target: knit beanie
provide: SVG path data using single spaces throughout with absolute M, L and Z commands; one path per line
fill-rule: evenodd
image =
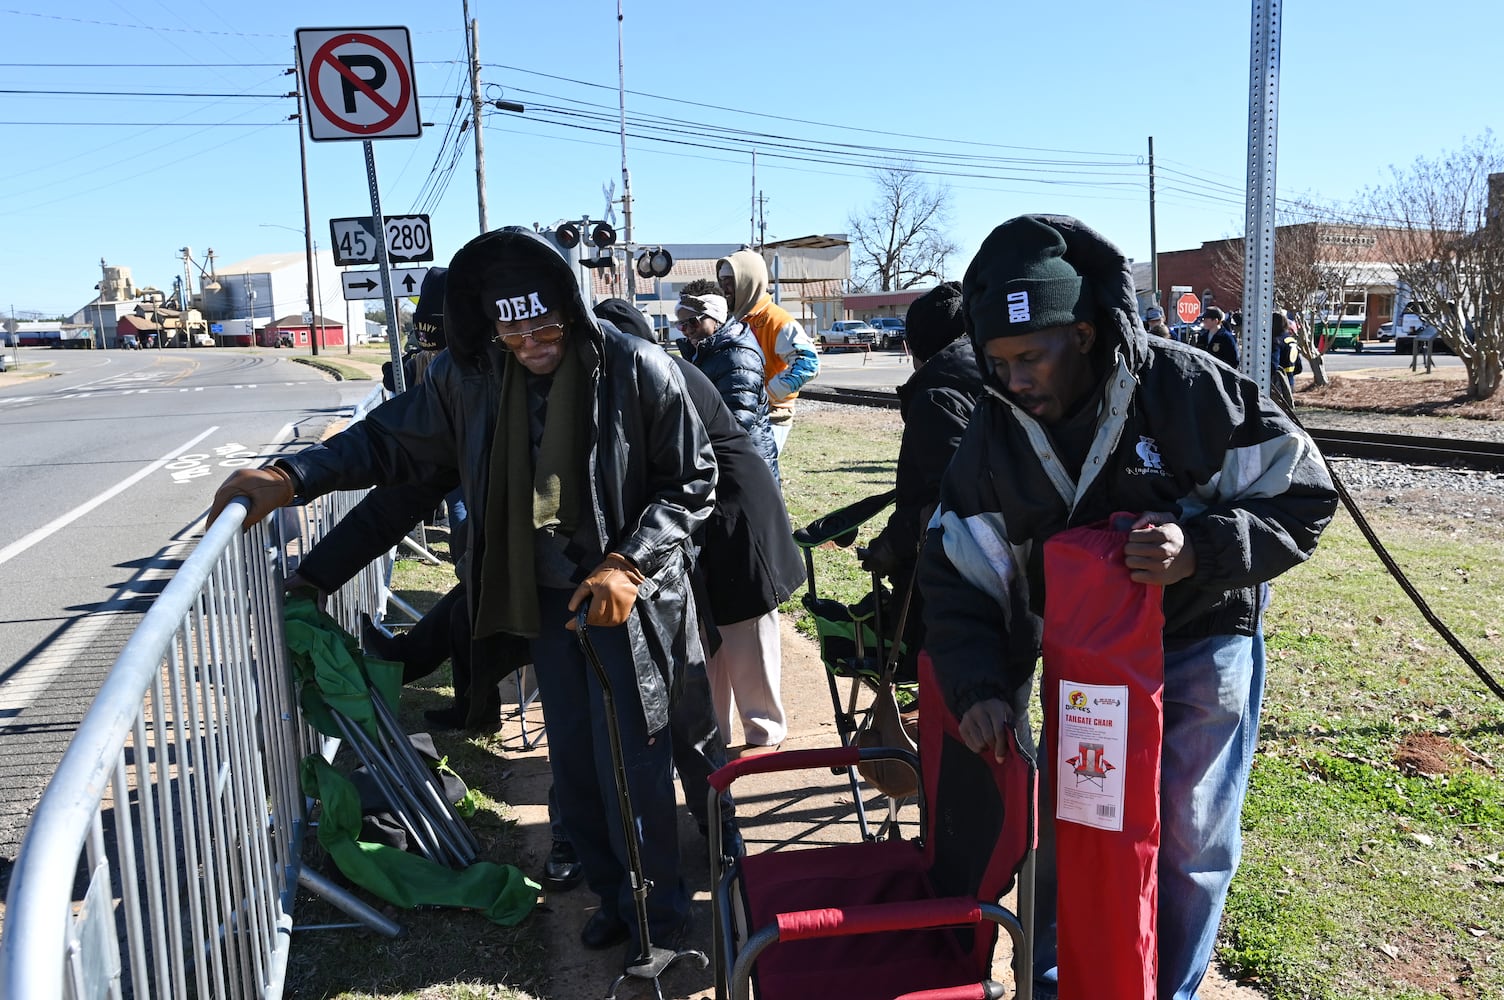
M 596 317 L 610 322 L 622 332 L 656 344 L 657 339 L 642 312 L 629 302 L 624 299 L 614 297 L 601 300 L 592 310 Z
M 489 261 L 483 267 L 478 281 L 482 308 L 489 319 L 505 322 L 527 321 L 550 311 L 568 315 L 572 298 L 561 284 L 558 268 L 543 260 L 521 258 L 521 255 L 511 255 L 511 259 Z
M 1064 258 L 1067 246 L 1061 233 L 1037 216 L 1021 216 L 996 227 L 983 243 L 963 278 L 963 307 L 979 343 L 999 337 L 1015 336 L 1095 318 L 1090 287 L 1073 265 Z
M 444 305 L 447 268 L 435 267 L 428 270 L 421 285 L 419 299 L 414 310 L 413 322 L 415 335 L 419 345 L 423 350 L 436 351 L 444 349 L 446 345 L 444 322 Z
M 917 361 L 922 363 L 940 352 L 965 333 L 961 310 L 961 286 L 959 282 L 952 281 L 940 284 L 915 300 L 908 308 L 905 321 L 905 337 L 909 350 Z

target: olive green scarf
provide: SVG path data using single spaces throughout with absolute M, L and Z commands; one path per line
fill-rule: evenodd
M 512 357 L 506 358 L 497 423 L 493 440 L 485 520 L 485 542 L 479 578 L 479 599 L 474 633 L 478 637 L 503 632 L 529 638 L 538 636 L 540 627 L 535 564 L 535 538 L 540 529 L 568 538 L 578 526 L 589 436 L 591 401 L 589 367 L 572 344 L 553 376 L 541 444 L 535 469 L 531 457 L 530 420 L 526 369 Z

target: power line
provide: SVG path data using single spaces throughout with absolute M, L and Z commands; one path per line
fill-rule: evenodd
M 0 93 L 24 95 L 61 96 L 148 97 L 213 98 L 285 99 L 295 97 L 294 93 L 263 94 L 193 92 L 141 91 L 109 91 L 14 89 L 0 89 Z

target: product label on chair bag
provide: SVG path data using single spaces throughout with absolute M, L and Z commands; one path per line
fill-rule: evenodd
M 1122 769 L 1127 759 L 1128 688 L 1124 686 L 1090 685 L 1061 680 L 1058 693 L 1057 739 L 1055 759 L 1057 818 L 1103 830 L 1122 831 L 1123 824 L 1125 775 Z

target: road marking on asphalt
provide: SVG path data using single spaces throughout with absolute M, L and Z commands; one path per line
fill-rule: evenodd
M 5 563 L 106 502 L 177 458 L 181 454 L 219 429 L 215 426 L 209 428 L 161 458 L 150 464 L 98 495 L 0 550 L 0 564 Z

